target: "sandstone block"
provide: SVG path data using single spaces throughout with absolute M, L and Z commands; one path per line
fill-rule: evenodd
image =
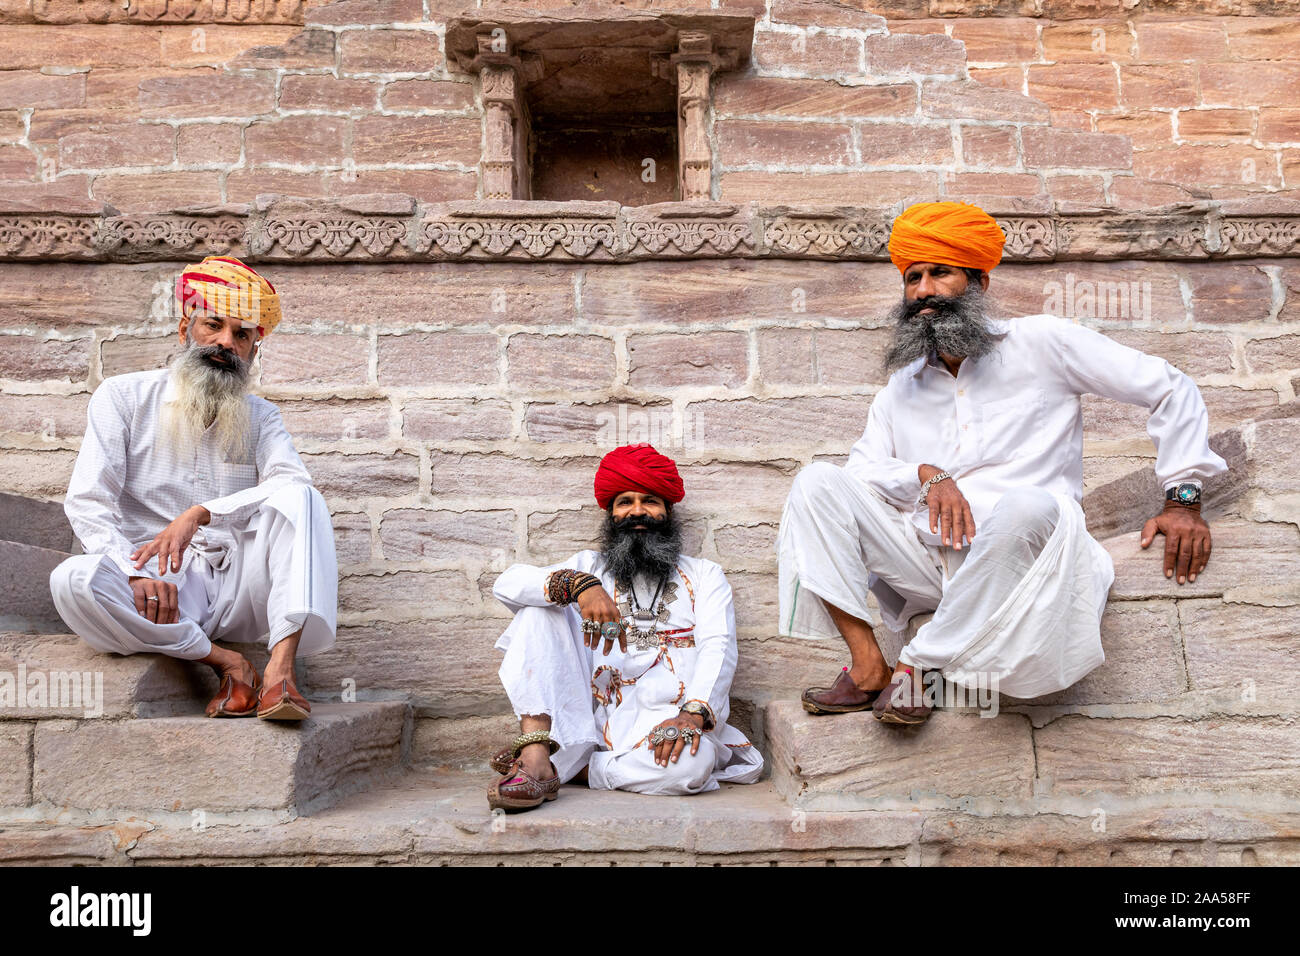
M 31 723 L 0 723 L 0 806 L 22 807 L 30 805 L 31 771 L 31 754 L 33 731 Z
M 629 366 L 629 384 L 638 387 L 657 389 L 691 385 L 713 385 L 735 387 L 744 383 L 748 376 L 748 343 L 746 334 L 735 332 L 704 332 L 693 334 L 632 335 L 628 340 Z
M 383 335 L 378 338 L 378 381 L 382 385 L 425 386 L 447 384 L 495 384 L 499 377 L 498 365 L 501 346 L 497 337 L 489 333 L 438 332 L 426 333 L 414 332 L 401 335 Z
M 927 797 L 954 800 L 969 797 L 1024 799 L 1033 794 L 1034 756 L 1029 720 L 1021 715 L 1000 714 L 994 718 L 940 711 L 920 726 L 891 727 L 880 724 L 868 711 L 825 718 L 807 714 L 798 701 L 782 700 L 771 703 L 766 710 L 766 726 L 773 757 L 773 780 L 780 792 L 807 809 L 866 808 L 888 800 L 913 801 Z
M 305 454 L 301 456 L 317 488 L 326 496 L 353 498 L 371 496 L 389 497 L 415 493 L 418 489 L 419 458 L 415 455 L 399 451 L 389 454 L 371 453 L 347 455 L 336 453 Z
M 390 561 L 410 561 L 423 560 L 447 562 L 471 561 L 495 564 L 514 556 L 516 540 L 514 511 L 476 512 L 429 511 L 421 509 L 395 509 L 384 512 L 380 521 L 380 536 L 384 557 Z
M 222 811 L 293 809 L 303 812 L 337 799 L 364 783 L 369 775 L 393 768 L 399 759 L 406 708 L 402 704 L 364 703 L 315 703 L 310 719 L 293 728 L 262 721 L 224 721 L 195 716 L 119 721 L 45 721 L 38 725 L 35 737 L 34 799 L 81 809 L 112 808 Z M 241 768 L 237 784 L 231 778 L 231 767 Z
M 1066 715 L 1033 732 L 1039 778 L 1052 795 L 1106 794 L 1127 796 L 1170 795 L 1205 792 L 1229 794 L 1277 794 L 1293 792 L 1300 781 L 1300 741 L 1294 731 L 1294 720 L 1281 718 L 1094 718 Z
M 513 411 L 508 401 L 496 399 L 434 399 L 406 401 L 402 407 L 402 433 L 407 437 L 440 441 L 489 441 L 509 438 L 513 430 Z

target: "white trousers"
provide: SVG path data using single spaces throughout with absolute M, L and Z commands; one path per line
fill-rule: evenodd
M 583 644 L 580 616 L 574 606 L 527 606 L 520 609 L 496 646 L 505 651 L 499 674 L 517 716 L 551 716 L 551 737 L 561 745 L 552 759 L 561 781 L 568 782 L 586 765 L 591 789 L 619 789 L 648 794 L 679 795 L 718 789 L 714 771 L 731 758 L 709 733 L 702 736 L 696 756 L 684 750 L 677 762 L 662 768 L 654 763 L 654 752 L 645 742 L 635 748 L 635 739 L 604 739 L 604 708 L 595 706 L 591 679 L 600 659 Z M 624 689 L 619 723 L 637 728 L 627 734 L 641 736 L 659 723 L 678 714 L 677 706 L 666 705 L 639 713 L 635 685 Z M 622 716 L 631 708 L 632 719 Z
M 193 548 L 181 572 L 165 577 L 177 584 L 179 620 L 172 624 L 154 624 L 138 613 L 127 575 L 109 558 L 99 555 L 78 555 L 65 560 L 51 572 L 51 588 L 55 606 L 69 627 L 96 650 L 124 654 L 147 652 L 194 660 L 208 656 L 212 640 L 247 642 L 266 640 L 269 648 L 300 629 L 299 657 L 329 649 L 335 641 L 338 578 L 332 526 L 328 509 L 320 493 L 310 485 L 290 484 L 270 495 L 245 530 L 233 533 L 233 546 L 216 561 Z
M 829 463 L 813 463 L 797 475 L 783 513 L 779 534 L 781 590 L 781 634 L 823 638 L 838 634 L 820 599 L 862 620 L 871 620 L 866 604 L 868 589 L 875 593 L 891 629 L 899 630 L 913 614 L 933 610 L 934 616 L 901 651 L 900 660 L 917 668 L 943 670 L 970 648 L 1009 599 L 1031 605 L 1038 597 L 1021 587 L 1055 531 L 1063 512 L 1056 496 L 1037 488 L 1018 488 L 1004 494 L 963 551 L 923 544 L 905 515 L 843 469 Z M 1063 555 L 1056 575 L 1069 577 L 1076 569 L 1091 578 L 1090 550 L 1083 547 Z M 1041 640 L 1069 641 L 1071 634 L 1043 634 Z M 1099 623 L 1102 607 L 1096 608 L 1094 624 Z

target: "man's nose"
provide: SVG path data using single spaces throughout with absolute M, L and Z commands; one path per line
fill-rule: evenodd
M 916 299 L 922 299 L 927 298 L 937 293 L 937 288 L 931 276 L 927 273 L 922 275 L 918 281 L 916 289 Z

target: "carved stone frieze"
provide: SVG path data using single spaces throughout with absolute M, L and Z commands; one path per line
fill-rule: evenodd
M 300 25 L 304 23 L 306 8 L 311 5 L 303 0 L 27 0 L 26 4 L 14 4 L 0 16 L 0 21 L 46 23 L 101 23 L 112 22 L 217 24 Z
M 0 261 L 71 259 L 98 261 L 151 261 L 223 253 L 259 259 L 396 261 L 411 259 L 631 261 L 641 259 L 756 257 L 887 261 L 890 212 L 881 210 L 698 203 L 672 203 L 625 208 L 613 203 L 506 201 L 474 201 L 418 206 L 411 197 L 384 195 L 331 200 L 294 200 L 262 197 L 257 208 L 230 206 L 122 215 L 109 207 L 82 206 L 0 210 Z M 1094 209 L 1033 215 L 996 215 L 1007 237 L 1003 261 L 1106 260 L 1113 259 L 1202 260 L 1300 256 L 1300 209 L 1271 214 L 1227 215 L 1213 202 L 1192 209 L 1156 210 L 1144 213 Z

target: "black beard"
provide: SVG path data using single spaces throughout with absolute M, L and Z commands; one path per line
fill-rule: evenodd
M 662 519 L 655 519 L 648 516 L 630 516 L 617 521 L 608 512 L 601 528 L 602 552 L 606 567 L 620 586 L 630 585 L 639 574 L 656 581 L 669 575 L 676 566 L 682 547 L 680 527 L 670 508 Z M 643 524 L 646 530 L 634 530 L 636 524 Z
M 933 296 L 908 302 L 905 298 L 891 310 L 888 317 L 895 327 L 893 341 L 884 361 L 886 373 L 892 372 L 932 353 L 942 353 L 961 358 L 977 358 L 993 350 L 995 342 L 985 314 L 985 302 L 982 289 L 973 284 L 958 296 Z M 930 315 L 919 315 L 926 307 L 935 310 Z

